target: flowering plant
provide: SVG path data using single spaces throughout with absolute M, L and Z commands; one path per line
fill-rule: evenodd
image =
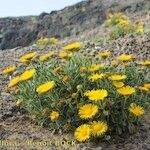
M 31 58 L 29 54 L 21 57 L 28 59 L 28 64 L 23 61 L 27 67 L 24 72 L 17 72 L 13 78 L 8 84 L 9 90 L 12 90 L 16 100 L 16 104 L 28 111 L 34 121 L 41 125 L 49 127 L 52 130 L 56 132 L 64 132 L 73 131 L 76 139 L 81 142 L 88 140 L 93 137 L 102 137 L 106 134 L 116 133 L 121 134 L 125 132 L 133 133 L 138 125 L 141 118 L 145 111 L 145 107 L 148 102 L 148 94 L 150 90 L 150 85 L 146 76 L 148 73 L 148 65 L 136 63 L 134 62 L 136 57 L 127 55 L 122 55 L 116 58 L 117 63 L 113 64 L 110 58 L 111 53 L 107 51 L 97 55 L 99 59 L 95 59 L 84 56 L 78 55 L 78 53 L 74 53 L 69 57 L 61 57 L 60 53 L 53 55 L 49 55 L 50 59 L 44 61 L 40 59 L 40 54 L 34 53 L 29 53 L 33 56 Z M 13 67 L 2 71 L 2 74 L 8 74 L 16 69 Z M 70 50 L 73 46 L 73 44 L 64 49 Z M 78 44 L 78 50 L 81 48 Z M 124 64 L 128 62 L 128 66 Z M 108 59 L 104 58 L 108 57 Z

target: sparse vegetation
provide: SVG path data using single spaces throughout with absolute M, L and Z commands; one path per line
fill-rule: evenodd
M 136 22 L 131 20 L 125 15 L 121 13 L 113 13 L 115 14 L 110 14 L 109 13 L 108 18 L 105 22 L 104 25 L 107 27 L 112 27 L 114 28 L 112 32 L 110 33 L 110 37 L 111 39 L 115 39 L 121 36 L 122 37 L 128 34 L 142 34 L 144 31 L 144 22 L 142 21 Z

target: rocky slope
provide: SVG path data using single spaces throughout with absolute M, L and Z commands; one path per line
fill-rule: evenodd
M 19 46 L 26 46 L 33 42 L 38 38 L 42 36 L 52 36 L 63 39 L 62 38 L 74 35 L 78 35 L 83 32 L 87 30 L 90 30 L 102 24 L 105 19 L 108 12 L 119 11 L 125 12 L 126 13 L 132 17 L 132 16 L 136 14 L 141 16 L 146 14 L 150 9 L 150 1 L 148 0 L 86 0 L 88 1 L 83 1 L 73 6 L 67 7 L 62 10 L 58 11 L 53 11 L 50 13 L 43 13 L 38 16 L 19 17 L 13 18 L 1 18 L 0 21 L 0 49 L 8 49 L 13 48 Z

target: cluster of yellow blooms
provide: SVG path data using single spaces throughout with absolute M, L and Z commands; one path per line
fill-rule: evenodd
M 43 45 L 43 46 L 51 44 L 56 45 L 59 43 L 59 40 L 53 37 L 52 38 L 42 37 L 41 38 L 37 40 L 37 44 L 39 45 Z
M 88 123 L 84 123 L 75 129 L 74 136 L 78 141 L 82 142 L 88 140 L 93 137 L 103 136 L 107 132 L 109 128 L 109 124 L 104 120 L 100 119 L 94 119 L 94 117 L 98 116 L 100 112 L 103 108 L 102 108 L 108 100 L 111 94 L 108 88 L 90 88 L 90 85 L 88 88 L 84 88 L 85 85 L 78 84 L 76 88 L 79 92 L 84 89 L 81 93 L 73 92 L 71 96 L 74 103 L 76 98 L 77 100 L 82 94 L 82 100 L 87 99 L 87 103 L 85 101 L 80 104 L 78 102 L 77 110 L 79 118 L 84 121 L 89 121 Z M 137 90 L 140 90 L 150 92 L 150 83 L 145 83 L 141 86 L 137 87 L 132 87 L 125 83 L 125 80 L 129 78 L 126 74 L 120 73 L 103 72 L 99 72 L 99 70 L 103 70 L 106 66 L 106 63 L 102 62 L 100 63 L 95 63 L 91 64 L 87 67 L 88 66 L 79 66 L 75 63 L 75 67 L 79 67 L 79 71 L 82 75 L 87 73 L 86 79 L 87 77 L 88 82 L 91 81 L 90 83 L 91 85 L 95 83 L 99 84 L 100 81 L 108 79 L 108 80 L 114 88 L 113 92 L 117 93 L 117 95 L 125 97 L 125 99 L 131 95 L 135 95 Z M 61 75 L 57 79 L 53 78 L 50 79 L 46 77 L 49 80 L 41 82 L 35 86 L 35 91 L 37 95 L 38 93 L 39 98 L 46 94 L 50 95 L 50 93 L 56 94 L 60 92 L 64 91 L 64 86 L 61 90 L 60 85 L 62 82 L 63 86 L 66 84 L 70 86 L 69 82 L 71 81 L 71 77 L 69 75 L 65 74 L 62 76 L 63 69 L 60 66 L 54 69 L 53 68 L 53 73 Z M 38 61 L 42 62 L 47 60 L 53 56 L 59 57 L 63 59 L 70 58 L 73 56 L 73 51 L 79 50 L 81 47 L 81 43 L 73 43 L 73 44 L 63 47 L 63 51 L 57 54 L 53 51 L 40 55 L 36 52 L 29 53 L 24 55 L 20 58 L 20 62 L 25 63 L 29 62 L 35 58 L 38 58 Z M 17 86 L 21 82 L 35 78 L 39 72 L 36 68 L 32 68 L 26 70 L 21 74 L 15 77 L 9 82 L 8 87 L 13 87 Z M 45 107 L 41 114 L 48 114 L 50 119 L 54 123 L 61 118 L 62 114 L 61 115 L 61 110 L 57 109 L 55 107 L 51 110 Z M 144 108 L 136 103 L 130 103 L 127 107 L 128 112 L 132 115 L 136 117 L 140 116 L 144 114 Z M 135 59 L 136 57 L 133 55 L 122 55 L 117 57 L 115 61 L 119 63 L 125 63 Z M 10 74 L 16 70 L 16 65 L 10 66 L 4 70 L 0 73 L 1 75 Z M 98 56 L 104 59 L 104 60 L 113 53 L 107 50 L 107 51 L 99 53 Z M 144 61 L 147 63 L 140 62 L 136 63 L 145 66 L 150 66 L 150 61 Z M 60 88 L 56 93 L 52 91 L 56 88 Z M 17 105 L 21 104 L 23 100 L 18 100 Z M 50 100 L 51 104 L 53 107 L 53 103 Z M 32 118 L 36 118 L 35 114 Z M 118 63 L 112 62 L 116 65 Z M 72 71 L 77 72 L 76 69 Z M 44 98 L 41 100 L 45 101 Z M 122 17 L 122 19 L 126 17 Z M 51 95 L 49 98 L 51 99 Z M 67 102 L 63 101 L 65 103 Z M 113 67 L 112 63 L 111 64 Z M 61 83 L 60 82 L 61 79 Z
M 107 26 L 111 26 L 110 25 L 118 27 L 116 28 L 118 29 L 113 31 L 118 31 L 118 35 L 120 31 L 121 35 L 122 33 L 126 34 L 127 33 L 143 33 L 144 31 L 144 22 L 140 21 L 137 23 L 134 22 L 129 19 L 128 17 L 121 13 L 113 13 L 115 14 L 110 14 L 109 13 L 108 18 L 105 23 Z
M 95 137 L 100 136 L 101 136 L 106 133 L 106 132 L 108 128 L 107 124 L 105 122 L 101 121 L 95 121 L 91 122 L 91 124 L 84 124 L 78 127 L 75 132 L 74 135 L 77 140 L 81 142 L 85 141 L 90 139 L 91 136 L 97 136 Z
M 63 50 L 70 51 L 75 51 L 80 49 L 81 45 L 81 43 L 79 42 L 75 42 L 77 43 L 73 43 L 62 48 Z

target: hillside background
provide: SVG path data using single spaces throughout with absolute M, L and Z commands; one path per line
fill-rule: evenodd
M 143 16 L 147 15 L 150 9 L 150 0 L 86 0 L 88 1 L 83 1 L 77 4 L 63 9 L 59 11 L 53 11 L 50 13 L 42 13 L 38 16 L 15 17 L 13 18 L 10 17 L 6 18 L 0 18 L 0 49 L 9 49 L 14 48 L 20 46 L 27 46 L 42 36 L 48 36 L 55 37 L 61 39 L 72 36 L 78 36 L 84 32 L 94 29 L 102 24 L 106 18 L 107 14 L 110 12 L 123 12 L 132 18 L 136 16 L 139 20 Z

